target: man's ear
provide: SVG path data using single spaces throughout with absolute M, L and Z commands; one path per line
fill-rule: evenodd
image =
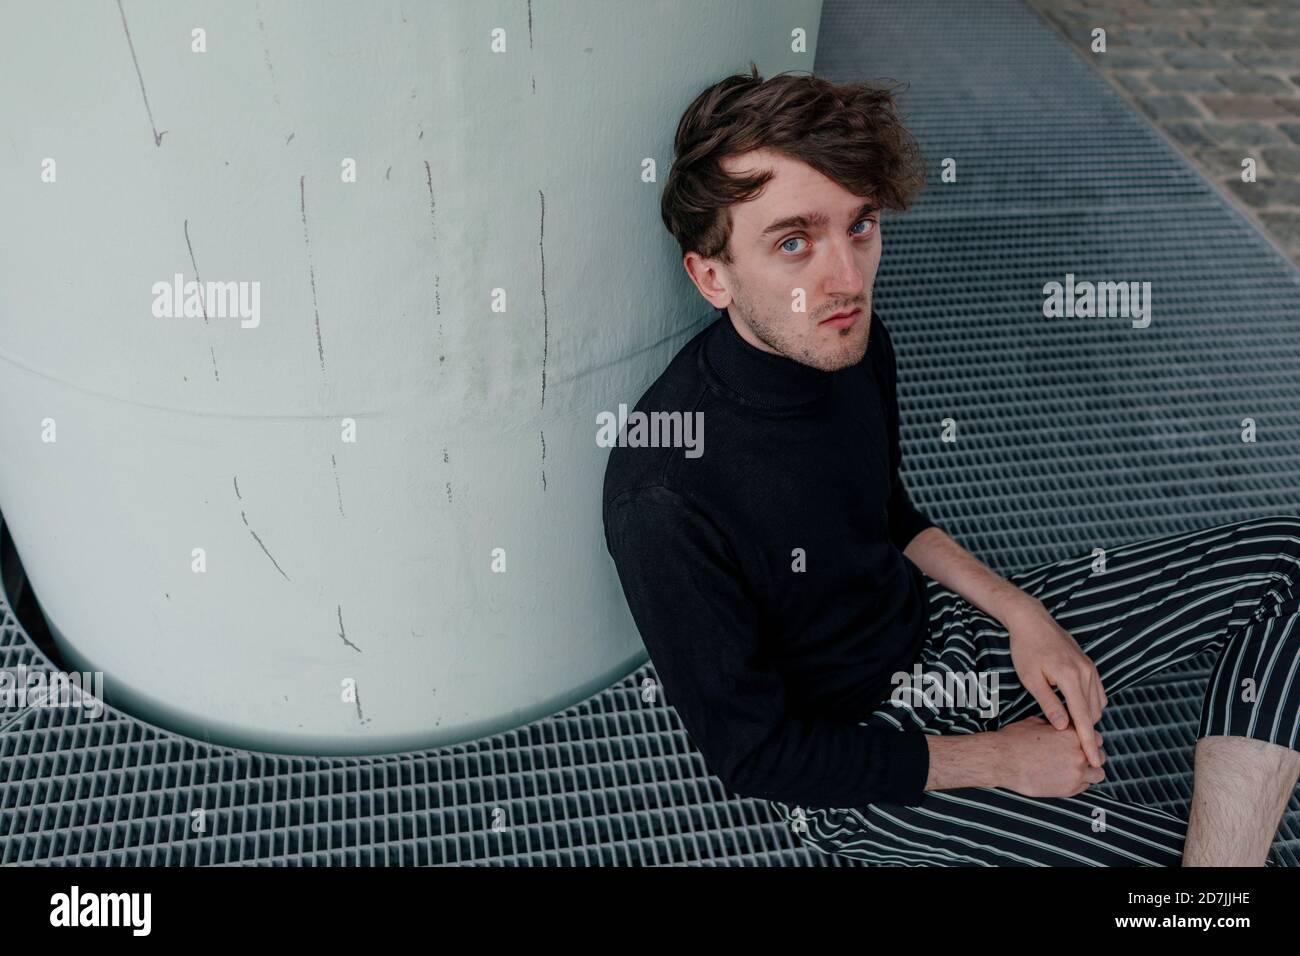
M 724 309 L 732 303 L 732 297 L 726 286 L 730 284 L 730 278 L 726 274 L 724 266 L 715 259 L 705 257 L 691 250 L 683 256 L 683 265 L 688 275 L 702 296 L 716 309 Z

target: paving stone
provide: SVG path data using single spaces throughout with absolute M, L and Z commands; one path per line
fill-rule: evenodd
M 1285 69 L 1292 70 L 1300 66 L 1300 57 L 1294 52 L 1285 52 L 1261 50 L 1236 50 L 1233 54 L 1234 59 L 1246 67 L 1253 69 Z
M 1265 178 L 1253 183 L 1245 183 L 1236 178 L 1226 180 L 1225 187 L 1234 195 L 1256 209 L 1274 205 L 1300 206 L 1300 182 L 1290 178 Z
M 1207 133 L 1200 122 L 1188 121 L 1173 121 L 1163 125 L 1163 129 L 1174 139 L 1185 146 L 1192 147 L 1211 147 L 1216 145 L 1217 140 Z
M 1155 9 L 1143 10 L 1131 3 L 1122 4 L 1115 13 L 1107 15 L 1107 19 L 1131 26 L 1149 26 L 1157 28 L 1171 28 L 1182 29 L 1199 28 L 1206 25 L 1204 16 L 1191 10 L 1181 9 Z
M 1244 148 L 1217 147 L 1192 149 L 1193 155 L 1198 162 L 1212 173 L 1216 179 L 1235 177 L 1239 179 L 1243 170 L 1242 161 L 1251 155 L 1251 150 Z M 1255 155 L 1257 163 L 1260 157 Z
M 1183 72 L 1151 73 L 1148 78 L 1150 85 L 1161 92 L 1224 92 L 1227 88 L 1213 74 L 1198 72 L 1185 73 Z
M 1175 119 L 1187 119 L 1198 118 L 1202 115 L 1191 101 L 1180 95 L 1173 94 L 1154 96 L 1137 96 L 1137 103 L 1149 116 L 1156 120 Z
M 1247 146 L 1251 147 L 1276 144 L 1280 145 L 1285 144 L 1285 139 L 1272 125 L 1256 122 L 1226 123 L 1207 121 L 1202 124 L 1203 133 L 1215 143 L 1225 146 Z
M 1232 63 L 1224 54 L 1208 50 L 1174 50 L 1163 54 L 1165 61 L 1171 66 L 1182 69 L 1231 69 Z
M 1261 30 L 1256 32 L 1256 36 L 1259 42 L 1264 46 L 1271 49 L 1283 49 L 1300 50 L 1300 31 L 1294 30 Z
M 1188 0 L 1147 0 L 1147 6 L 1158 9 L 1179 10 L 1183 9 L 1189 6 Z
M 1111 76 L 1112 79 L 1123 86 L 1133 94 L 1145 94 L 1151 92 L 1150 88 L 1138 74 L 1125 71 L 1115 71 Z
M 1240 8 L 1255 8 L 1260 11 L 1279 9 L 1279 4 L 1274 0 L 1203 0 L 1203 5 L 1223 9 L 1236 11 Z
M 1201 97 L 1201 102 L 1215 117 L 1225 119 L 1284 119 L 1300 115 L 1300 111 L 1293 111 L 1286 105 L 1285 101 L 1260 95 L 1221 95 L 1209 94 Z
M 1238 71 L 1237 72 L 1217 74 L 1217 78 L 1225 87 L 1233 92 L 1246 94 L 1257 93 L 1266 94 L 1292 92 L 1287 83 L 1275 76 L 1267 74 Z
M 1272 175 L 1300 176 L 1300 148 L 1288 146 L 1275 146 L 1262 149 L 1264 160 Z
M 1237 29 L 1212 29 L 1208 30 L 1193 30 L 1188 33 L 1189 38 L 1210 50 L 1224 52 L 1237 48 L 1242 48 L 1254 45 L 1253 39 L 1248 31 Z
M 1088 56 L 1092 57 L 1099 67 L 1107 70 L 1120 69 L 1138 69 L 1149 70 L 1161 68 L 1162 62 L 1155 54 L 1131 49 L 1114 49 L 1110 47 L 1108 42 L 1108 51 L 1104 53 L 1091 53 L 1090 48 L 1085 45 L 1084 49 Z
M 1108 44 L 1114 42 L 1116 46 L 1132 47 L 1142 49 L 1163 48 L 1186 49 L 1195 49 L 1195 45 L 1188 39 L 1172 29 L 1147 27 L 1122 27 L 1112 31 L 1108 30 Z

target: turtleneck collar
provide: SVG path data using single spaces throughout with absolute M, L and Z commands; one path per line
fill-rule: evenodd
M 803 364 L 783 355 L 767 352 L 752 345 L 741 336 L 734 326 L 727 310 L 721 308 L 719 317 L 703 343 L 703 360 L 717 382 L 736 398 L 744 403 L 764 408 L 786 408 L 810 403 L 824 396 L 834 373 Z

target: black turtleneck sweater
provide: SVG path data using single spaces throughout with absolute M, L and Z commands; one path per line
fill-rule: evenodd
M 857 724 L 891 694 L 890 674 L 911 669 L 929 628 L 925 583 L 921 570 L 900 552 L 917 533 L 933 523 L 914 506 L 901 480 L 894 356 L 887 329 L 873 311 L 866 356 L 854 366 L 829 373 L 759 349 L 742 339 L 725 312 L 686 343 L 637 403 L 634 412 L 683 412 L 704 425 L 690 447 L 629 447 L 637 432 L 631 419 L 607 463 L 602 497 L 605 534 L 628 604 L 664 690 L 709 768 L 734 793 L 808 807 L 848 807 L 874 803 L 919 804 L 929 770 L 928 749 L 922 734 Z

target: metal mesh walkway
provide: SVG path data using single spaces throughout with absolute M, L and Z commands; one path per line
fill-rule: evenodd
M 877 302 L 898 344 L 907 479 L 918 505 L 1001 573 L 1128 540 L 1296 508 L 1300 487 L 1300 274 L 1037 15 L 1013 0 L 973 5 L 926 0 L 825 2 L 816 70 L 835 80 L 895 77 L 911 82 L 901 102 L 930 162 L 932 184 L 914 211 L 887 222 Z M 860 865 L 803 848 L 763 801 L 729 797 L 695 753 L 671 708 L 640 700 L 647 667 L 580 705 L 506 734 L 439 750 L 376 758 L 279 757 L 216 747 L 161 731 L 114 710 L 92 722 L 73 709 L 0 710 L 0 864 L 599 864 Z M 1184 813 L 1190 794 L 1190 756 L 1209 657 L 1113 696 L 1103 723 L 1112 793 Z M 1048 322 L 1041 317 L 1042 283 L 1069 272 L 1080 278 L 1151 281 L 1156 305 L 1151 327 L 1140 332 L 1113 318 Z M 46 664 L 5 603 L 0 605 L 0 667 Z M 1300 865 L 1300 801 L 1292 800 L 1273 855 L 1285 865 Z M 958 444 L 937 450 L 932 427 L 947 415 L 961 423 Z M 1249 446 L 1237 438 L 1243 416 L 1257 419 L 1262 440 Z M 942 158 L 957 159 L 957 183 L 937 182 Z

